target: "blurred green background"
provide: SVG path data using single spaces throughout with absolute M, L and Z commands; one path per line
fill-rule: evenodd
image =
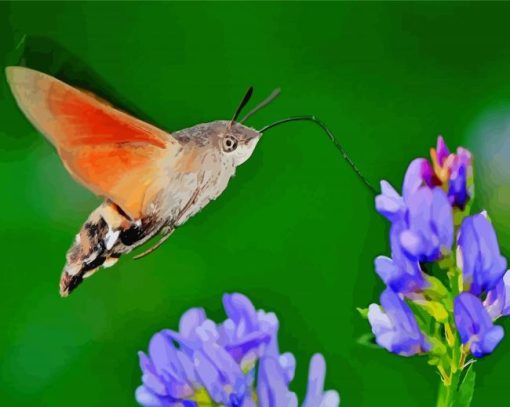
M 239 291 L 249 295 L 257 307 L 277 312 L 281 322 L 280 349 L 296 353 L 298 366 L 294 389 L 303 396 L 309 358 L 315 352 L 323 352 L 328 363 L 327 388 L 339 389 L 345 406 L 433 406 L 439 378 L 423 358 L 399 358 L 385 351 L 359 346 L 355 340 L 370 329 L 354 309 L 378 300 L 382 285 L 373 271 L 373 257 L 388 252 L 388 225 L 374 210 L 373 199 L 319 129 L 310 124 L 290 124 L 274 130 L 264 137 L 251 159 L 241 167 L 225 193 L 185 225 L 158 251 L 137 263 L 127 256 L 115 267 L 96 274 L 67 299 L 58 297 L 58 282 L 65 254 L 74 236 L 99 199 L 74 182 L 63 167 L 53 149 L 19 112 L 2 76 L 0 83 L 1 276 L 0 280 L 0 405 L 90 406 L 135 406 L 134 391 L 141 379 L 136 351 L 146 348 L 151 335 L 158 329 L 176 327 L 180 314 L 191 306 L 204 306 L 211 318 L 222 319 L 221 295 L 225 292 Z M 207 121 L 230 118 L 246 87 L 254 84 L 256 100 L 265 97 L 275 86 L 282 86 L 282 97 L 250 120 L 254 128 L 291 115 L 315 114 L 325 121 L 342 141 L 354 161 L 374 184 L 384 177 L 399 186 L 406 166 L 413 157 L 426 155 L 440 132 L 451 146 L 466 145 L 477 153 L 476 174 L 478 206 L 490 209 L 505 253 L 510 256 L 510 165 L 506 162 L 510 152 L 510 4 L 410 3 L 111 3 L 0 3 L 0 61 L 3 66 L 20 62 L 91 90 L 170 131 Z M 507 337 L 492 356 L 477 363 L 478 381 L 473 406 L 483 406 L 507 397 L 510 341 Z

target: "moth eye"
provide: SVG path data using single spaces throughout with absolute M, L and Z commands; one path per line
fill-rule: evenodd
M 223 148 L 225 152 L 231 152 L 235 150 L 237 148 L 238 142 L 234 137 L 228 136 L 224 138 L 223 143 Z

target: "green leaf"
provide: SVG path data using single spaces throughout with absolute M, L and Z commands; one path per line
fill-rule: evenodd
M 447 321 L 449 315 L 446 309 L 443 304 L 435 301 L 415 301 L 415 303 L 423 309 L 438 322 L 443 323 Z
M 467 212 L 459 210 L 458 208 L 455 208 L 453 212 L 454 221 L 454 225 L 456 226 L 460 226 Z
M 435 357 L 444 355 L 447 353 L 447 349 L 445 345 L 442 342 L 442 341 L 435 337 L 429 337 L 428 339 L 432 346 L 432 347 L 429 353 Z
M 430 365 L 435 366 L 440 365 L 438 364 L 442 361 L 441 360 L 440 358 L 436 356 L 431 356 L 433 357 L 430 357 L 427 363 Z
M 416 318 L 420 327 L 424 332 L 429 334 L 432 332 L 431 329 L 433 326 L 433 322 L 434 322 L 429 313 L 424 310 L 424 309 L 414 302 L 410 300 L 406 300 L 407 305 L 408 304 Z
M 368 319 L 368 308 L 363 308 L 357 307 L 356 309 L 360 314 L 362 318 L 367 319 Z
M 459 386 L 458 393 L 453 407 L 470 407 L 474 392 L 475 382 L 476 375 L 472 363 L 468 368 L 460 385 Z
M 382 349 L 376 344 L 374 335 L 371 333 L 367 333 L 362 335 L 358 338 L 356 342 L 360 345 L 370 348 L 375 349 L 373 348 Z
M 440 302 L 436 301 L 426 300 L 418 299 L 420 300 L 407 300 L 406 302 L 410 307 L 413 312 L 417 318 L 420 328 L 424 329 L 426 333 L 432 334 L 433 323 L 432 325 L 430 320 L 435 321 L 441 323 L 445 323 L 448 319 L 448 313 L 445 306 Z
M 444 299 L 449 297 L 449 292 L 442 282 L 437 278 L 433 276 L 428 275 L 425 277 L 429 285 L 426 289 L 425 287 L 424 291 L 425 295 L 429 298 L 436 301 Z
M 445 256 L 437 262 L 438 265 L 441 270 L 447 270 L 451 268 L 455 264 L 455 260 L 453 256 L 451 255 L 447 255 L 447 253 L 441 253 Z

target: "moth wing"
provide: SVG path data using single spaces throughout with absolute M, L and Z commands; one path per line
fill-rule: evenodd
M 157 184 L 163 182 L 165 159 L 179 151 L 179 142 L 168 133 L 117 109 L 93 95 L 77 89 L 41 72 L 22 67 L 8 67 L 6 71 L 9 84 L 20 108 L 32 123 L 55 147 L 65 166 L 75 179 L 79 181 L 96 194 L 109 199 L 115 203 L 133 219 L 138 219 L 142 216 L 154 193 L 158 190 Z

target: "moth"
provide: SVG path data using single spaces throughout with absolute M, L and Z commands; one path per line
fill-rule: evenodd
M 321 122 L 313 116 L 293 117 L 276 122 L 258 131 L 243 124 L 246 119 L 277 96 L 278 89 L 239 121 L 238 116 L 251 97 L 253 89 L 249 89 L 231 120 L 218 120 L 170 133 L 121 111 L 97 96 L 69 85 L 47 74 L 27 68 L 14 66 L 6 68 L 7 80 L 18 105 L 30 121 L 54 146 L 65 167 L 74 178 L 104 200 L 90 215 L 83 225 L 67 253 L 66 262 L 60 280 L 60 295 L 66 297 L 85 279 L 101 268 L 113 266 L 122 255 L 128 253 L 157 235 L 162 236 L 156 244 L 136 258 L 142 257 L 156 249 L 180 226 L 223 192 L 237 168 L 251 156 L 264 131 L 277 125 L 290 121 L 305 120 L 314 121 L 327 131 L 340 149 L 341 147 Z

